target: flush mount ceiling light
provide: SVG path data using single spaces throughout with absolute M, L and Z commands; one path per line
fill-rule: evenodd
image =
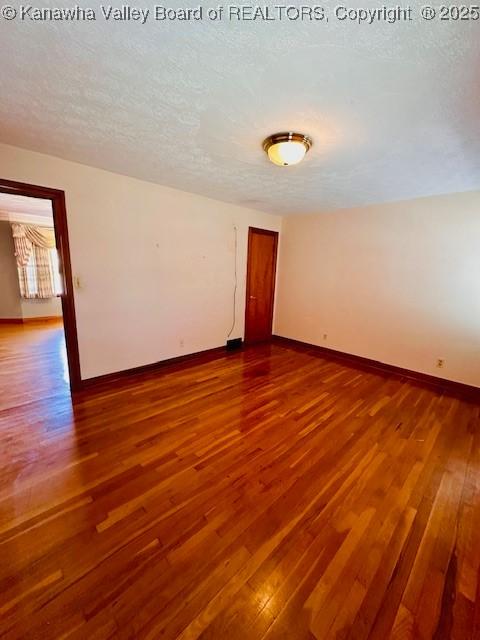
M 301 133 L 288 132 L 284 132 L 271 135 L 263 141 L 263 148 L 272 162 L 279 166 L 288 166 L 297 164 L 302 161 L 307 152 L 313 144 L 311 138 Z

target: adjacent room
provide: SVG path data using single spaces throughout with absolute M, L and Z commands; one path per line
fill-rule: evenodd
M 0 6 L 1 87 L 0 140 L 0 640 L 76 639 L 281 640 L 476 640 L 480 638 L 480 134 L 478 123 L 479 7 L 378 6 L 368 0 L 365 7 L 245 5 L 66 7 Z
M 52 205 L 49 200 L 9 194 L 0 192 L 0 323 L 0 342 L 2 346 L 3 375 L 5 394 L 3 403 L 14 404 L 30 403 L 33 398 L 51 397 L 53 393 L 69 393 L 69 381 L 65 347 L 61 298 L 62 288 L 59 260 L 56 246 Z

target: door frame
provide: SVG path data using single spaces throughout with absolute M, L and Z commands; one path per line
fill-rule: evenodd
M 271 311 L 269 320 L 270 328 L 270 337 L 272 336 L 273 328 L 273 322 L 276 282 L 277 259 L 278 253 L 278 244 L 279 232 L 255 227 L 249 226 L 248 231 L 247 267 L 246 282 L 245 320 L 244 340 L 247 345 L 249 342 L 249 338 L 247 334 L 247 321 L 250 297 L 250 269 L 251 265 L 250 260 L 251 251 L 252 235 L 256 233 L 270 236 L 274 238 L 274 255 L 273 278 L 273 285 L 271 295 Z
M 0 178 L 0 193 L 46 199 L 51 201 L 52 207 L 56 245 L 59 257 L 63 289 L 61 296 L 63 320 L 71 392 L 79 391 L 81 385 L 81 375 L 73 287 L 65 198 L 65 192 L 61 190 L 8 180 Z

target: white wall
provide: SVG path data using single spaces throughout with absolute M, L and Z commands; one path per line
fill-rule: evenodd
M 5 145 L 0 145 L 0 177 L 65 189 L 73 269 L 83 286 L 75 292 L 82 375 L 87 378 L 225 344 L 232 317 L 234 224 L 238 225 L 238 281 L 236 324 L 232 337 L 243 336 L 247 239 L 248 225 L 280 230 L 281 218 Z M 308 216 L 292 216 L 284 219 L 281 238 L 274 331 L 278 334 L 430 374 L 480 386 L 480 193 L 466 193 Z M 435 367 L 438 357 L 446 360 L 445 369 Z
M 52 317 L 62 317 L 62 312 L 61 297 L 52 297 L 54 298 L 42 299 L 21 299 L 21 306 L 22 316 L 24 319 Z
M 480 191 L 430 198 L 315 215 L 286 217 L 283 222 L 275 332 L 280 335 L 480 387 Z M 443 370 L 436 367 L 437 357 L 446 360 Z
M 238 279 L 236 327 L 232 337 L 243 336 L 248 225 L 279 231 L 281 218 L 36 153 L 0 144 L 0 177 L 65 190 L 73 273 L 80 278 L 82 287 L 76 290 L 75 297 L 82 377 L 87 378 L 223 345 L 232 322 L 234 274 L 234 225 L 238 226 Z

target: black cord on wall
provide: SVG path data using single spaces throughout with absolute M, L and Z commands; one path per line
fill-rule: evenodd
M 233 316 L 232 325 L 227 337 L 228 338 L 230 337 L 234 329 L 236 321 L 236 298 L 238 282 L 237 273 L 237 253 L 238 245 L 237 232 L 237 228 L 238 227 L 234 226 L 235 240 L 235 249 L 234 253 L 235 255 L 234 259 L 235 261 L 234 274 L 235 280 L 233 296 Z

